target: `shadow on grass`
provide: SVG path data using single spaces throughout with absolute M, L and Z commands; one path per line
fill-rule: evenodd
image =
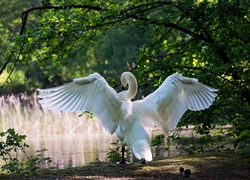
M 207 153 L 195 155 L 180 156 L 176 157 L 167 158 L 159 160 L 155 160 L 151 162 L 146 165 L 136 164 L 129 164 L 121 165 L 113 164 L 105 162 L 97 162 L 78 167 L 58 170 L 45 170 L 39 171 L 36 175 L 28 176 L 14 177 L 6 176 L 3 178 L 14 179 L 74 179 L 182 179 L 184 178 L 179 171 L 180 167 L 191 170 L 191 176 L 187 179 L 248 179 L 250 175 L 250 165 L 246 164 L 239 167 L 235 166 L 241 157 L 235 152 L 218 152 L 216 153 Z

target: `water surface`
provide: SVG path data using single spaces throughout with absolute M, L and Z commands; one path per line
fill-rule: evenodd
M 27 135 L 25 142 L 29 145 L 29 148 L 26 148 L 26 154 L 33 157 L 37 154 L 36 150 L 47 149 L 43 157 L 49 157 L 53 160 L 49 165 L 45 164 L 38 165 L 43 168 L 53 167 L 56 169 L 61 169 L 71 167 L 81 166 L 88 163 L 92 162 L 101 161 L 107 161 L 107 154 L 110 148 L 114 148 L 117 146 L 109 144 L 117 141 L 116 135 L 110 135 L 104 130 L 89 130 L 84 133 L 78 133 L 56 134 L 47 134 Z M 151 148 L 154 157 L 157 153 L 159 157 L 165 157 L 179 155 L 182 153 L 180 149 L 176 149 L 175 147 L 171 147 L 169 152 L 164 151 L 162 148 Z M 24 154 L 20 158 L 24 161 L 26 160 Z M 158 135 L 159 131 L 153 133 Z M 3 162 L 0 161 L 0 164 L 3 165 Z M 133 158 L 129 160 L 133 162 Z M 152 133 L 150 136 L 153 136 Z
M 110 143 L 115 141 L 117 139 L 113 134 L 112 136 L 107 133 L 103 132 L 95 131 L 97 132 L 92 132 L 72 134 L 66 134 L 31 136 L 27 136 L 26 143 L 31 147 L 26 150 L 28 154 L 36 154 L 36 150 L 42 149 L 46 148 L 48 150 L 45 154 L 46 157 L 52 158 L 52 162 L 50 166 L 60 169 L 70 167 L 74 167 L 86 164 L 86 163 L 98 161 L 106 161 L 108 149 L 114 147 Z

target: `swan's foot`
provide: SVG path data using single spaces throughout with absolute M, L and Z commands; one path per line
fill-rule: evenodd
M 117 164 L 127 164 L 126 160 L 123 158 L 122 157 L 121 161 L 117 162 Z
M 147 164 L 146 160 L 143 158 L 139 161 L 139 164 Z

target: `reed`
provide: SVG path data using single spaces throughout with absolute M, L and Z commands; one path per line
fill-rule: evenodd
M 66 113 L 51 111 L 41 108 L 40 104 L 39 104 L 35 93 L 29 96 L 25 93 L 21 93 L 17 95 L 12 95 L 0 96 L 0 132 L 6 131 L 9 128 L 14 128 L 18 133 L 27 134 L 52 134 L 77 133 L 96 130 L 103 131 L 103 129 L 100 123 L 96 118 L 90 117 L 86 114 L 82 114 L 84 115 L 79 118 L 77 113 Z

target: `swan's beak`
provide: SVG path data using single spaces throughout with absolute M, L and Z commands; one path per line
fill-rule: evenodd
M 125 89 L 125 88 L 122 84 L 121 86 L 121 91 L 124 91 Z

